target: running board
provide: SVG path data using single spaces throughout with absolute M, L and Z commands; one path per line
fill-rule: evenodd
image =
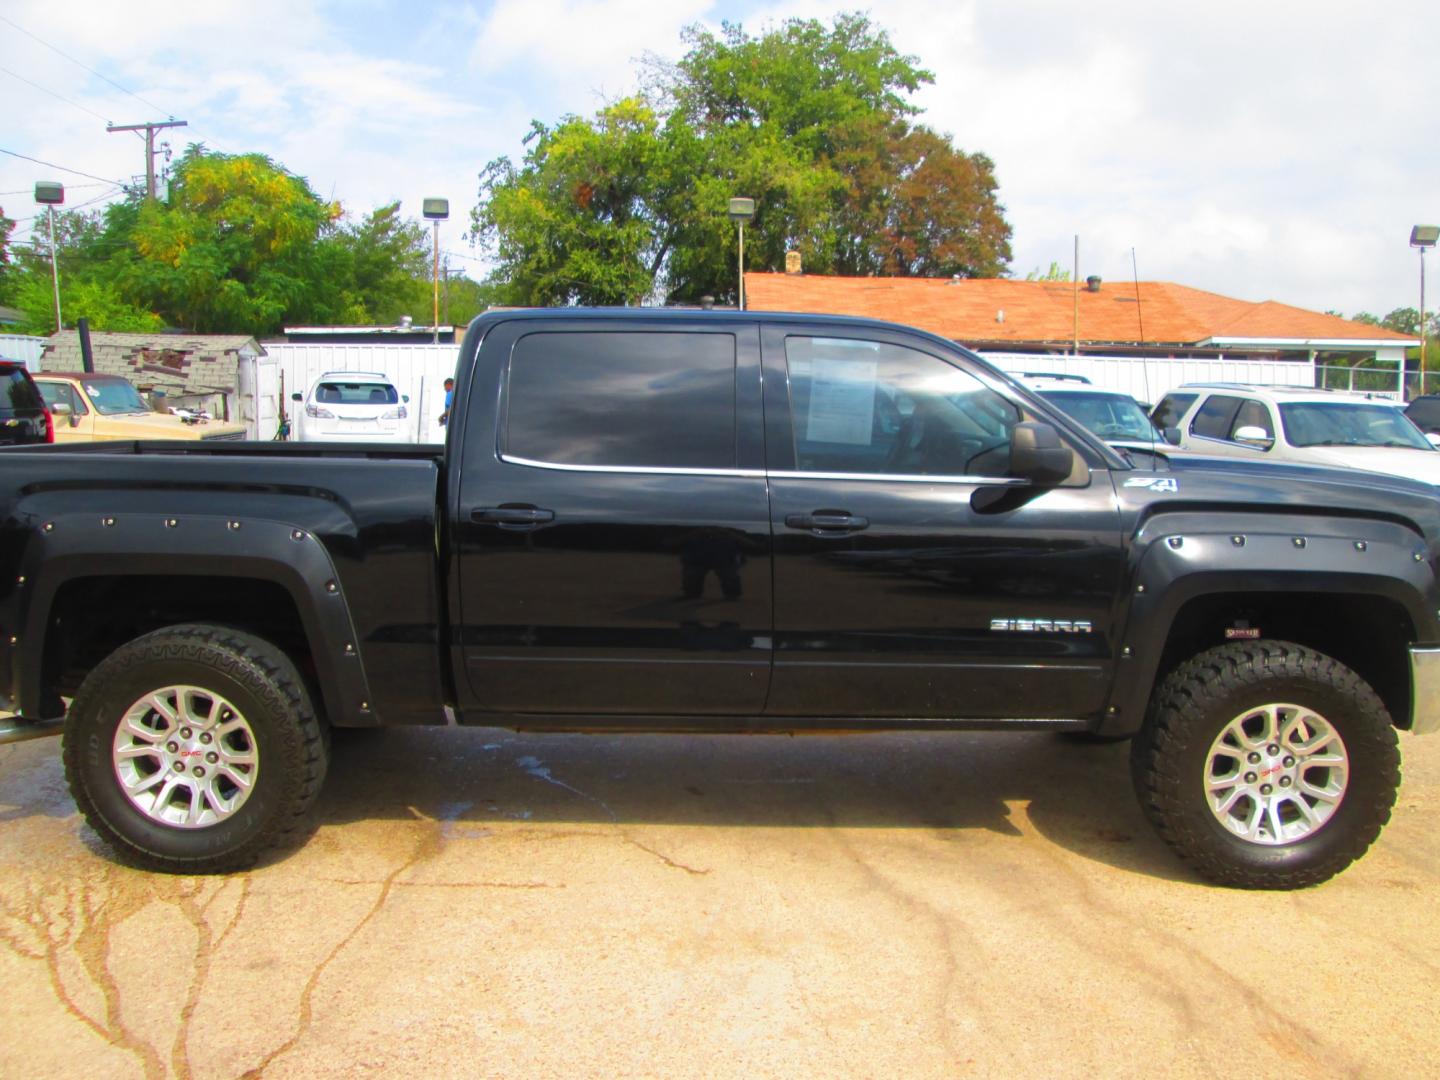
M 47 737 L 60 735 L 64 725 L 64 719 L 57 719 L 45 721 L 31 722 L 11 717 L 0 719 L 0 745 L 15 743 Z

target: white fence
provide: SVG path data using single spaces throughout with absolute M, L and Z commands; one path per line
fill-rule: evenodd
M 48 341 L 45 337 L 11 334 L 0 334 L 0 357 L 22 361 L 29 372 L 38 371 L 40 358 Z
M 986 352 L 981 355 L 998 368 L 1012 374 L 1062 374 L 1083 376 L 1098 387 L 1122 391 L 1143 402 L 1155 404 L 1169 391 L 1185 383 L 1204 382 L 1223 382 L 1314 387 L 1316 383 L 1315 367 L 1307 361 L 1053 355 Z
M 282 399 L 294 431 L 294 413 L 304 406 L 292 400 L 293 393 L 305 394 L 316 379 L 330 371 L 364 371 L 384 374 L 394 382 L 399 392 L 408 398 L 412 442 L 443 443 L 446 431 L 437 421 L 444 408 L 443 380 L 454 375 L 460 346 L 456 345 L 378 344 L 320 344 L 268 343 L 249 380 L 242 378 L 241 413 L 256 438 L 273 439 L 278 416 L 274 404 Z

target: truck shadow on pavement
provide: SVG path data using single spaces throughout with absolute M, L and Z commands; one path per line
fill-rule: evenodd
M 1050 733 L 918 733 L 790 737 L 767 735 L 603 735 L 532 734 L 493 729 L 394 729 L 336 731 L 331 768 L 316 810 L 320 826 L 370 820 L 429 818 L 468 827 L 510 822 L 777 828 L 916 829 L 937 832 L 984 830 L 1020 839 L 1029 829 L 1074 854 L 1130 872 L 1174 881 L 1197 881 L 1155 836 L 1136 802 L 1129 779 L 1128 744 L 1082 746 Z

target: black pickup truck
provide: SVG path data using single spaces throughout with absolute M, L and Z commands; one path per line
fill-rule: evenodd
M 533 730 L 747 732 L 976 728 L 1057 730 L 1093 740 L 1130 737 L 1140 802 L 1164 839 L 1202 875 L 1235 886 L 1285 888 L 1322 882 L 1364 853 L 1388 819 L 1400 778 L 1396 731 L 1440 728 L 1440 501 L 1430 486 L 1380 475 L 1117 452 L 955 343 L 899 326 L 853 319 L 753 313 L 551 310 L 486 314 L 468 328 L 445 449 L 351 445 L 118 443 L 0 451 L 0 702 L 14 711 L 7 738 L 61 729 L 68 782 L 84 816 L 127 862 L 173 872 L 223 871 L 246 865 L 302 823 L 326 773 L 330 728 L 452 722 Z

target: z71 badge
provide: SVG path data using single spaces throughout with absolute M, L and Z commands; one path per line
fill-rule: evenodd
M 1169 478 L 1133 477 L 1126 480 L 1124 486 L 1128 488 L 1144 488 L 1157 492 L 1166 492 L 1175 493 L 1179 491 L 1177 479 Z

